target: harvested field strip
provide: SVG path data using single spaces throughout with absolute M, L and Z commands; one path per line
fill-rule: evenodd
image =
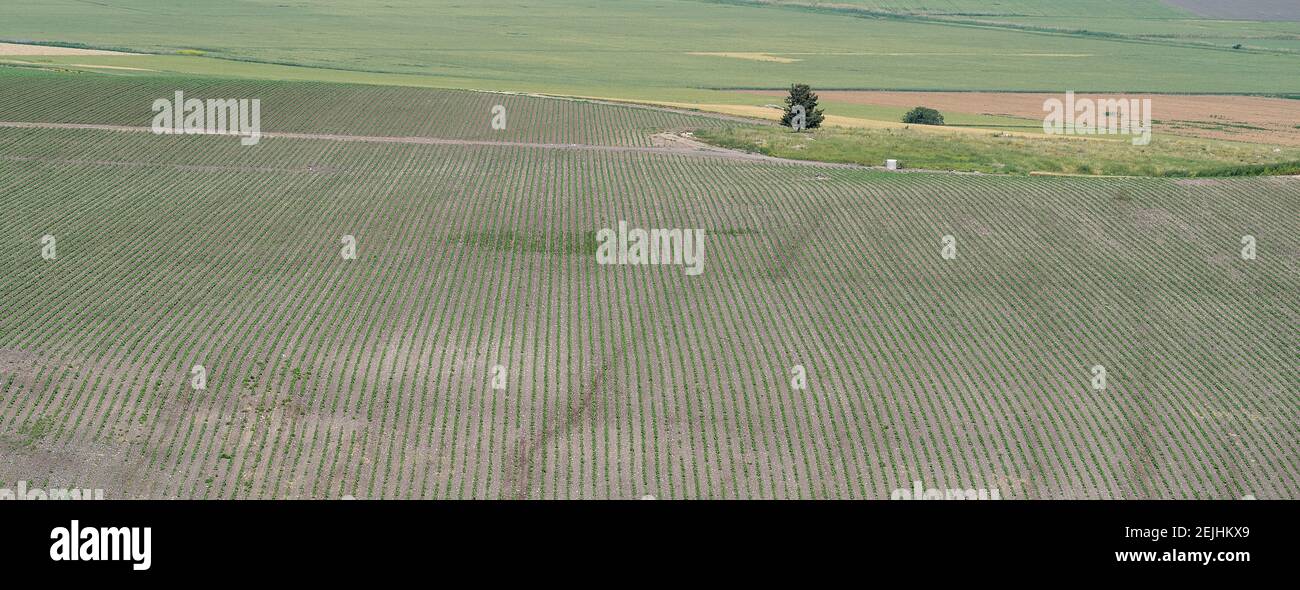
M 64 55 L 136 55 L 131 53 L 49 45 L 24 44 L 16 43 L 0 42 L 0 56 L 41 56 Z
M 789 58 L 763 53 L 731 52 L 688 52 L 688 55 L 707 57 L 719 57 L 777 63 L 794 63 L 802 60 Z
M 0 376 L 0 478 L 12 481 L 56 460 L 59 476 L 103 484 L 111 497 L 637 498 L 881 498 L 917 479 L 933 486 L 998 487 L 1006 498 L 1293 497 L 1300 488 L 1296 443 L 1300 301 L 1300 182 L 1286 178 L 1202 180 L 1026 178 L 894 174 L 696 158 L 671 152 L 558 150 L 492 145 L 433 145 L 281 139 L 248 150 L 229 138 L 81 130 L 0 128 L 0 302 L 0 351 L 21 359 Z M 624 219 L 638 227 L 696 227 L 708 230 L 705 273 L 691 278 L 679 267 L 598 267 L 579 238 Z M 1260 238 L 1260 258 L 1244 262 L 1237 254 L 1244 233 Z M 188 388 L 188 369 L 199 362 L 210 372 L 206 392 Z M 58 259 L 40 260 L 38 239 L 58 235 Z M 1106 391 L 1088 387 L 1093 363 L 1110 370 Z M 344 233 L 358 237 L 357 261 L 338 256 Z M 944 234 L 958 237 L 958 259 L 938 256 Z M 790 388 L 790 368 L 807 367 L 809 389 Z M 497 363 L 508 369 L 505 391 L 490 387 Z

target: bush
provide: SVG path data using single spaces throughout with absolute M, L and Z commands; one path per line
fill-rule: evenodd
M 935 125 L 945 125 L 943 115 L 938 111 L 929 107 L 918 106 L 910 111 L 903 117 L 902 122 L 910 124 Z

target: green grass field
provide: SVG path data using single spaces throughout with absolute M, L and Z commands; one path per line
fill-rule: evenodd
M 1300 148 L 1281 149 L 1266 145 L 1163 136 L 1146 146 L 1135 146 L 1127 139 L 1093 139 L 955 134 L 908 129 L 881 130 L 826 128 L 797 134 L 780 126 L 730 126 L 702 129 L 695 136 L 716 145 L 785 158 L 882 166 L 886 159 L 898 159 L 904 167 L 1003 174 L 1028 174 L 1038 172 L 1069 174 L 1136 176 L 1206 176 L 1247 174 L 1252 166 L 1257 174 L 1300 174 Z
M 1127 42 L 1255 51 L 1293 53 L 1300 38 L 1300 21 L 1218 20 L 1200 17 L 1158 1 L 1150 0 L 1137 2 L 1098 0 L 1079 2 L 1054 2 L 1039 0 L 1008 2 L 950 2 L 914 1 L 894 2 L 870 0 L 843 2 L 820 2 L 813 0 L 726 0 L 753 5 L 772 5 L 871 18 L 891 18 L 914 22 L 935 22 L 1083 38 L 1099 38 Z
M 0 25 L 0 39 L 77 43 L 167 54 L 196 49 L 211 57 L 416 76 L 454 87 L 521 90 L 675 101 L 688 92 L 718 88 L 781 88 L 798 79 L 824 89 L 905 89 L 1279 93 L 1300 92 L 1295 72 L 1300 69 L 1300 55 L 1265 54 L 1098 37 L 1060 35 L 898 18 L 864 18 L 837 10 L 729 2 L 627 0 L 602 4 L 599 12 L 576 0 L 528 4 L 500 1 L 468 3 L 328 0 L 299 6 L 244 0 L 218 5 L 192 0 L 161 6 L 147 0 L 123 0 L 107 5 L 60 0 L 19 0 Z M 782 63 L 690 53 L 767 53 L 798 61 Z M 1153 17 L 1167 14 L 1148 2 L 1129 7 L 1118 17 Z M 120 58 L 82 58 L 68 63 L 109 63 Z M 187 68 L 205 59 L 168 61 L 172 67 Z M 1096 2 L 1083 2 L 1071 14 L 1094 10 Z

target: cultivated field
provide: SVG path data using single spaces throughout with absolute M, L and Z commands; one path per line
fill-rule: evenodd
M 1234 0 L 1226 2 L 1211 0 L 1088 0 L 1065 2 L 1050 0 L 1021 0 L 990 2 L 985 0 L 848 0 L 837 2 L 822 2 L 815 0 L 742 0 L 754 5 L 771 5 L 872 18 L 886 17 L 905 20 L 995 27 L 1030 32 L 1171 44 L 1228 47 L 1241 43 L 1253 50 L 1290 51 L 1300 29 L 1300 7 L 1289 0 Z
M 1131 0 L 723 0 L 515 1 L 321 0 L 308 3 L 9 0 L 0 25 L 0 487 L 103 488 L 108 498 L 889 498 L 899 488 L 997 490 L 1002 498 L 1300 498 L 1300 177 L 1226 178 L 1228 174 L 1294 174 L 1300 161 L 1300 28 L 1285 3 L 1185 1 Z M 1148 147 L 1116 138 L 1045 137 L 1041 101 L 1069 92 L 1153 96 L 1155 137 Z M 219 134 L 154 134 L 152 103 L 177 97 L 258 100 L 262 135 L 255 146 Z M 600 236 L 624 223 L 633 228 L 704 232 L 699 266 L 602 264 Z M 811 84 L 833 126 L 799 134 L 768 123 L 791 83 Z M 900 126 L 901 112 L 919 104 L 942 109 L 950 126 L 938 131 Z M 889 158 L 902 159 L 903 172 L 864 168 Z
M 649 148 L 657 130 L 718 125 L 710 118 L 570 101 L 441 91 L 193 80 L 154 80 L 144 90 L 35 78 L 7 78 L 0 119 L 148 126 L 148 101 L 174 90 L 262 96 L 266 131 L 477 139 L 496 100 L 509 100 L 508 142 L 584 145 L 436 145 L 267 136 L 254 148 L 220 136 L 156 136 L 146 132 L 0 127 L 0 481 L 102 487 L 115 498 L 636 498 L 884 498 L 917 480 L 936 487 L 997 488 L 1008 498 L 1287 498 L 1300 496 L 1300 333 L 1300 181 L 1290 178 L 1223 180 L 1016 178 L 870 171 L 742 161 Z M 680 267 L 600 266 L 591 235 L 622 220 L 636 227 L 705 228 L 705 272 L 689 277 Z M 195 363 L 208 369 L 207 390 L 190 388 Z M 1239 256 L 1245 234 L 1259 240 L 1256 260 Z M 356 236 L 357 259 L 339 256 L 343 235 Z M 57 236 L 57 258 L 40 256 L 44 235 Z M 807 389 L 791 387 L 793 366 L 807 368 Z M 940 256 L 944 235 L 956 238 L 956 259 Z M 411 105 L 386 117 L 362 117 L 386 105 Z M 1091 386 L 1095 364 L 1108 370 L 1105 389 Z M 493 389 L 496 364 L 505 368 L 505 389 Z
M 1275 20 L 1300 21 L 1300 6 L 1289 0 L 1245 0 L 1228 3 L 1213 2 L 1208 0 L 1167 0 L 1167 3 L 1185 9 L 1198 15 L 1213 18 L 1248 19 L 1267 21 Z
M 0 121 L 99 124 L 149 128 L 154 114 L 149 107 L 156 98 L 171 99 L 178 90 L 189 97 L 210 98 L 260 97 L 265 131 L 384 136 L 637 146 L 649 146 L 655 131 L 723 125 L 726 121 L 632 106 L 614 106 L 585 102 L 542 100 L 515 94 L 444 91 L 433 92 L 415 88 L 181 77 L 136 77 L 72 76 L 32 70 L 0 70 L 0 81 L 8 91 L 0 104 Z M 506 108 L 506 129 L 494 130 L 490 125 L 493 106 Z

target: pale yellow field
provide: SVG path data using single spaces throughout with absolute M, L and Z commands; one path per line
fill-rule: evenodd
M 781 63 L 795 63 L 803 60 L 777 56 L 764 53 L 732 52 L 688 52 L 688 55 L 718 57 L 724 57 L 757 61 Z
M 0 43 L 0 56 L 54 56 L 77 55 L 136 55 L 130 53 L 100 50 L 86 49 L 37 45 L 6 43 Z
M 61 68 L 87 68 L 91 69 L 137 71 L 155 72 L 159 70 L 124 66 L 104 65 L 73 63 L 63 64 L 39 63 L 30 61 L 11 59 L 0 59 L 0 63 L 47 67 L 55 65 Z

